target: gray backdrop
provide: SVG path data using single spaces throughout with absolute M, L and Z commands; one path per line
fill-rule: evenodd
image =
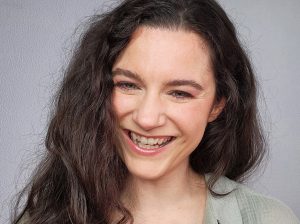
M 111 3 L 107 0 L 105 4 L 100 0 L 81 1 L 77 0 L 0 0 L 0 129 L 0 223 L 8 223 L 9 207 L 10 200 L 22 186 L 36 163 L 45 133 L 51 99 L 60 79 L 61 69 L 67 60 L 72 44 L 76 39 L 78 32 L 74 34 L 75 29 L 90 15 L 103 7 L 108 7 Z M 260 192 L 280 199 L 293 209 L 297 216 L 300 217 L 300 137 L 299 139 L 300 109 L 299 100 L 300 90 L 298 86 L 300 82 L 299 74 L 300 68 L 300 0 L 256 0 L 252 1 L 244 0 L 222 0 L 221 3 L 235 23 L 239 32 L 241 40 L 247 48 L 259 78 L 262 91 L 260 105 L 265 128 L 269 134 L 271 151 L 269 156 L 269 160 L 264 173 L 258 173 L 248 184 Z

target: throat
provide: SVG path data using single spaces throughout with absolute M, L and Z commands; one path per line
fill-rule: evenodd
M 196 205 L 201 205 L 201 201 L 205 204 L 207 191 L 205 182 L 204 177 L 194 173 L 190 174 L 188 179 L 184 178 L 183 180 L 177 173 L 177 178 L 173 177 L 166 178 L 165 180 L 160 180 L 156 182 L 152 181 L 139 180 L 138 178 L 130 177 L 127 185 L 126 190 L 122 196 L 123 201 L 129 209 L 131 211 L 142 211 L 161 212 L 161 209 L 173 211 L 180 208 L 187 208 L 191 209 L 190 205 L 200 207 Z
M 130 210 L 134 219 L 134 223 L 148 224 L 149 223 L 164 224 L 168 223 L 177 224 L 186 223 L 188 224 L 203 223 L 205 213 L 206 195 L 206 191 L 201 191 L 200 189 L 194 196 L 188 195 L 184 195 L 174 196 L 174 198 L 170 198 L 169 197 L 167 201 L 166 198 L 162 198 L 158 194 L 156 198 L 152 197 L 153 201 L 140 201 L 139 206 L 134 208 Z
M 185 223 L 189 224 L 199 223 L 203 223 L 204 216 L 207 197 L 207 189 L 204 177 L 197 174 L 192 171 L 181 175 L 177 172 L 175 172 L 176 175 L 165 179 L 157 182 L 140 180 L 131 176 L 129 178 L 125 190 L 122 195 L 122 201 L 127 209 L 130 211 L 134 219 L 134 223 L 141 224 L 164 224 L 168 223 L 177 224 Z

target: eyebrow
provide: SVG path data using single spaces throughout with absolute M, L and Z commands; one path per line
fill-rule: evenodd
M 203 88 L 200 84 L 193 80 L 177 79 L 169 81 L 168 81 L 165 83 L 164 84 L 169 87 L 184 86 L 190 86 L 200 91 L 204 89 Z M 143 82 L 143 80 L 138 74 L 128 70 L 119 68 L 114 69 L 112 72 L 113 77 L 117 75 L 122 75 L 132 79 L 136 80 L 140 82 Z
M 199 84 L 193 80 L 189 80 L 179 79 L 177 80 L 173 80 L 166 83 L 166 85 L 171 87 L 182 86 L 190 86 L 200 91 L 203 90 L 203 87 Z
M 116 69 L 112 71 L 112 73 L 113 77 L 117 75 L 122 75 L 129 78 L 134 79 L 140 82 L 143 82 L 142 78 L 136 73 L 133 72 L 125 69 L 117 68 Z

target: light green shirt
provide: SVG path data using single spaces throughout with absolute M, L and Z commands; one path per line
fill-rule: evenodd
M 216 183 L 213 188 L 214 192 L 219 193 L 225 193 L 232 192 L 225 196 L 219 197 L 212 196 L 209 192 L 207 199 L 204 222 L 204 224 L 299 224 L 300 222 L 290 209 L 281 202 L 275 199 L 258 194 L 243 185 L 233 181 L 225 177 L 221 177 Z M 206 175 L 206 179 L 207 181 L 210 175 Z

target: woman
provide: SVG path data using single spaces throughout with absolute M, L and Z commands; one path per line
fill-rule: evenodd
M 265 152 L 265 144 L 258 117 L 256 103 L 256 82 L 248 59 L 237 39 L 234 27 L 220 6 L 213 0 L 127 0 L 103 16 L 96 16 L 82 38 L 66 72 L 57 100 L 56 107 L 47 133 L 46 144 L 47 153 L 37 169 L 31 183 L 27 186 L 28 196 L 24 209 L 16 217 L 14 223 L 221 223 L 298 223 L 297 219 L 289 209 L 275 200 L 258 195 L 240 184 L 259 164 Z

